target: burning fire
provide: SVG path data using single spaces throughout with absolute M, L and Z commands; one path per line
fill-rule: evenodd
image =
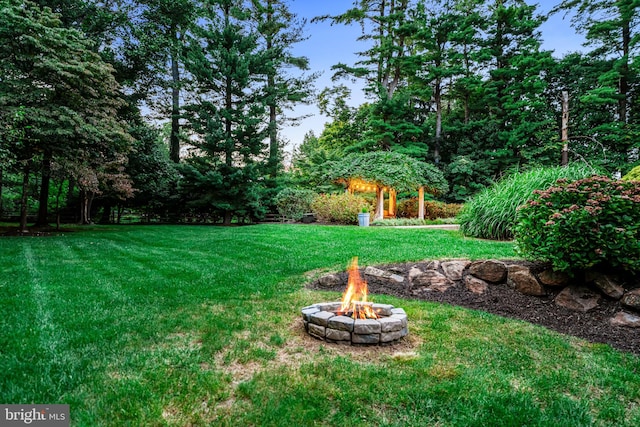
M 372 308 L 372 303 L 367 301 L 368 289 L 366 281 L 362 279 L 359 273 L 357 261 L 357 257 L 354 257 L 348 270 L 349 272 L 348 285 L 343 295 L 341 308 L 338 313 L 357 319 L 374 319 L 379 318 Z

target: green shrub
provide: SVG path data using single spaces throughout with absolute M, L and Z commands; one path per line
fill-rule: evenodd
M 372 209 L 367 201 L 362 197 L 346 193 L 338 194 L 322 194 L 316 197 L 312 204 L 312 210 L 320 220 L 333 223 L 344 224 L 357 224 L 358 220 L 358 214 L 361 213 L 363 208 Z
M 571 180 L 581 179 L 593 175 L 592 169 L 582 164 L 565 167 L 555 167 L 534 169 L 527 172 L 514 174 L 483 190 L 467 202 L 458 217 L 460 224 L 460 229 L 465 235 L 482 238 L 502 240 L 513 238 L 513 227 L 515 226 L 518 207 L 525 203 L 532 195 L 534 190 L 540 190 L 545 189 L 554 184 L 558 179 L 565 178 Z
M 415 197 L 410 199 L 406 199 L 399 202 L 396 207 L 396 216 L 399 218 L 418 218 L 418 201 Z
M 285 218 L 297 221 L 301 220 L 304 214 L 312 212 L 311 204 L 318 194 L 310 190 L 301 189 L 285 188 L 276 195 L 274 202 L 280 215 Z
M 557 185 L 543 191 L 536 191 L 532 199 L 519 210 L 518 217 L 519 221 L 515 230 L 517 253 L 531 259 L 550 261 L 556 270 L 571 273 L 577 270 L 593 268 L 617 268 L 632 272 L 640 272 L 640 182 L 630 181 L 617 181 L 601 176 L 592 177 L 572 182 L 560 180 Z
M 640 181 L 640 165 L 631 169 L 626 175 L 622 177 L 622 180 L 627 181 Z
M 437 218 L 451 218 L 456 217 L 462 208 L 463 204 L 451 204 L 438 201 L 433 201 L 425 200 L 425 210 L 424 214 L 425 219 L 429 219 L 433 220 Z M 396 208 L 396 215 L 400 218 L 418 218 L 418 207 L 419 203 L 417 198 L 411 198 L 399 202 Z
M 452 218 L 457 216 L 463 206 L 462 204 L 458 204 L 446 203 L 438 201 L 425 201 L 425 218 L 431 219 L 433 220 L 437 218 Z

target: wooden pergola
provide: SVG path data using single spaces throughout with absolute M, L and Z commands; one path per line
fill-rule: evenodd
M 349 178 L 347 182 L 346 192 L 353 194 L 357 192 L 376 193 L 376 207 L 374 219 L 382 219 L 385 217 L 396 217 L 397 196 L 397 192 L 395 188 L 391 187 L 383 186 L 375 182 L 369 181 L 359 178 Z M 418 219 L 424 219 L 424 197 L 425 191 L 423 185 L 418 188 Z M 388 193 L 389 203 L 388 209 L 385 216 L 384 205 L 385 192 Z
M 425 191 L 435 194 L 447 191 L 447 184 L 441 172 L 435 166 L 422 162 L 403 154 L 395 152 L 376 151 L 363 154 L 352 154 L 334 164 L 331 171 L 335 181 L 345 185 L 346 191 L 352 194 L 356 192 L 376 192 L 376 207 L 374 219 L 383 219 L 385 215 L 384 210 L 384 201 L 385 193 L 389 194 L 389 205 L 387 216 L 394 217 L 396 213 L 396 200 L 398 192 L 409 192 L 418 191 L 419 209 L 418 219 L 424 219 L 424 199 Z

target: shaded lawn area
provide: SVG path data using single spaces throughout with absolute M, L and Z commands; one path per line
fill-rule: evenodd
M 403 343 L 388 347 L 349 348 L 327 344 L 305 336 L 299 316 L 300 308 L 315 302 L 339 299 L 339 294 L 306 290 L 303 285 L 320 272 L 344 270 L 353 255 L 359 256 L 360 266 L 413 260 L 455 258 L 514 258 L 513 244 L 464 238 L 458 232 L 438 230 L 289 225 L 277 224 L 230 228 L 198 226 L 143 226 L 93 227 L 70 233 L 39 238 L 1 237 L 0 243 L 0 403 L 70 403 L 72 424 L 85 426 L 140 425 L 292 425 L 455 426 L 526 425 L 535 426 L 640 425 L 640 357 L 555 333 L 534 325 L 463 308 L 376 295 L 374 300 L 405 308 L 410 320 L 410 336 Z

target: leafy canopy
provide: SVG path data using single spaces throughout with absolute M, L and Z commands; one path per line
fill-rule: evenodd
M 400 153 L 387 151 L 376 151 L 363 154 L 354 153 L 333 164 L 329 172 L 333 180 L 337 181 L 346 182 L 352 179 L 361 179 L 385 187 L 391 187 L 399 191 L 413 191 L 422 186 L 429 192 L 435 194 L 447 193 L 448 189 L 447 183 L 441 171 L 434 166 Z

